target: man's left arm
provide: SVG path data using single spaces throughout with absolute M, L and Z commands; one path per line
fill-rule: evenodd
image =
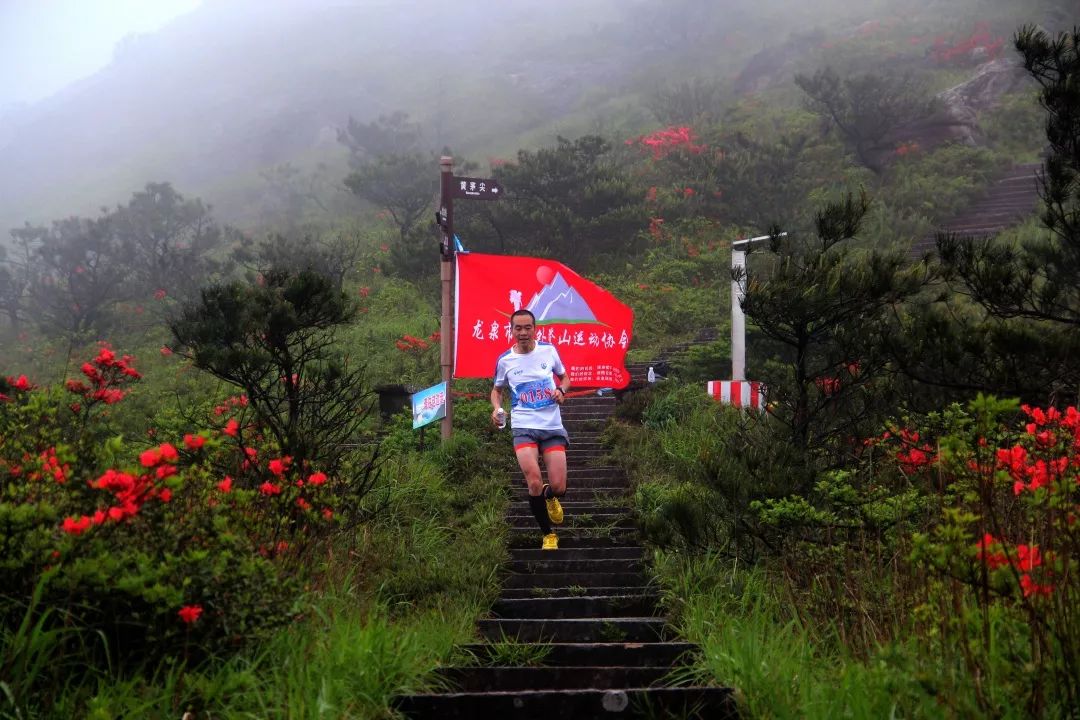
M 553 367 L 555 377 L 558 379 L 555 400 L 561 404 L 570 388 L 571 384 L 568 372 L 557 352 L 553 349 L 555 356 L 555 363 Z

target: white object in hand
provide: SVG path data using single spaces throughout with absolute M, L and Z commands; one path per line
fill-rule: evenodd
M 499 408 L 496 412 L 497 427 L 500 429 L 505 429 L 507 422 L 507 415 L 505 409 Z

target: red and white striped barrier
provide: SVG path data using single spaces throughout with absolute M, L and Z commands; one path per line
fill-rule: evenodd
M 707 386 L 709 395 L 720 402 L 738 407 L 746 407 L 763 410 L 766 404 L 764 395 L 765 389 L 763 383 L 754 381 L 708 381 Z

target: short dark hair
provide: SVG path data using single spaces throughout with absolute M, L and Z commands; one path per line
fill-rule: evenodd
M 512 313 L 510 317 L 511 325 L 515 316 L 522 315 L 528 315 L 531 319 L 534 326 L 536 325 L 536 319 L 534 314 L 530 310 L 524 309 L 519 309 Z

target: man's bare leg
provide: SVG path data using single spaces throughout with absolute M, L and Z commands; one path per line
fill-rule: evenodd
M 515 450 L 518 462 L 524 474 L 530 496 L 540 496 L 542 492 L 543 481 L 539 464 L 539 454 L 536 446 L 525 446 Z M 563 483 L 565 484 L 565 472 Z
M 538 451 L 536 445 L 525 445 L 515 449 L 515 453 L 526 480 L 529 495 L 528 499 L 530 510 L 536 520 L 541 531 L 545 535 L 543 549 L 557 549 L 557 540 L 552 532 L 551 521 L 547 507 L 538 459 Z
M 558 498 L 566 493 L 567 473 L 567 465 L 565 449 L 561 447 L 548 448 L 544 453 L 544 462 L 547 472 L 547 481 L 551 488 L 553 494 Z

